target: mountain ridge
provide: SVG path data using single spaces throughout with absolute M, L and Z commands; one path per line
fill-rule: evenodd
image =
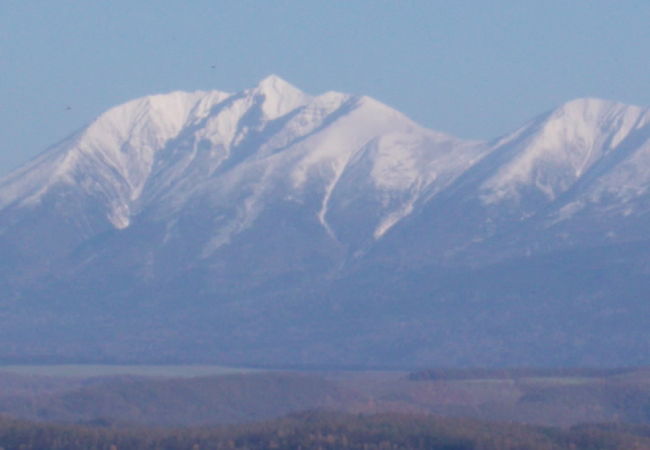
M 386 364 L 432 364 L 453 354 L 454 338 L 468 342 L 455 363 L 512 364 L 529 363 L 525 346 L 537 338 L 561 360 L 586 358 L 581 341 L 602 344 L 592 323 L 609 323 L 622 343 L 649 337 L 644 329 L 625 330 L 620 321 L 646 311 L 639 275 L 645 271 L 646 218 L 650 215 L 650 114 L 649 109 L 596 99 L 577 99 L 539 116 L 511 133 L 488 142 L 464 140 L 421 127 L 403 114 L 369 97 L 332 92 L 311 97 L 277 76 L 268 77 L 252 88 L 233 94 L 215 91 L 148 96 L 114 107 L 81 130 L 0 181 L 0 284 L 8 294 L 2 299 L 10 324 L 0 337 L 8 346 L 2 357 L 48 354 L 50 346 L 62 345 L 64 357 L 98 355 L 111 360 L 149 358 L 147 348 L 156 348 L 160 358 L 237 363 L 318 363 L 311 352 L 320 348 L 323 360 L 349 364 Z M 563 309 L 576 311 L 587 324 L 549 337 L 523 330 L 528 315 L 556 329 Z M 482 347 L 493 338 L 489 330 L 501 337 L 496 345 L 511 345 L 512 361 Z M 584 278 L 575 271 L 580 267 L 618 277 Z M 620 249 L 636 242 L 639 250 L 620 260 Z M 27 333 L 37 323 L 49 343 Z M 576 274 L 576 287 L 556 269 Z M 601 255 L 602 262 L 585 264 L 591 254 Z M 392 349 L 392 342 L 406 342 L 402 353 Z M 513 331 L 503 337 L 496 324 Z M 519 273 L 517 281 L 507 282 L 513 272 Z M 646 359 L 628 355 L 637 364 Z M 601 318 L 609 310 L 621 312 Z M 529 337 L 515 342 L 518 333 Z

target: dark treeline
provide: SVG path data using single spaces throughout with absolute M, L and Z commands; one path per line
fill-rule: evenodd
M 386 414 L 368 416 L 319 412 L 298 414 L 275 420 L 261 423 L 231 426 L 168 429 L 140 428 L 119 429 L 76 425 L 57 425 L 19 421 L 8 418 L 0 419 L 0 448 L 5 450 L 58 449 L 74 450 L 189 449 L 431 449 L 457 450 L 470 449 L 495 450 L 534 449 L 650 449 L 650 427 L 600 426 L 583 426 L 565 430 L 503 423 L 499 424 L 460 419 L 450 419 L 424 415 Z

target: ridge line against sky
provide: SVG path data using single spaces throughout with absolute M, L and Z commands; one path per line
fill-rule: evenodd
M 217 90 L 235 92 L 252 86 L 273 72 L 311 95 L 331 90 L 370 96 L 402 112 L 424 126 L 467 139 L 491 139 L 508 132 L 537 115 L 576 97 L 596 97 L 647 107 L 650 103 L 650 26 L 650 2 L 637 0 L 511 1 L 382 1 L 378 0 L 332 1 L 181 1 L 137 2 L 121 0 L 92 2 L 17 0 L 4 0 L 0 6 L 0 177 L 111 107 L 137 97 L 177 90 Z

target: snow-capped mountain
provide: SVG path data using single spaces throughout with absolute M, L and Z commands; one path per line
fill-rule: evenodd
M 523 317 L 543 308 L 550 321 L 564 309 L 592 321 L 603 311 L 575 302 L 598 298 L 619 312 L 614 324 L 648 307 L 635 296 L 615 305 L 610 286 L 629 285 L 639 293 L 638 273 L 645 273 L 646 218 L 650 207 L 650 110 L 596 99 L 574 100 L 491 142 L 467 141 L 426 129 L 395 110 L 369 97 L 332 92 L 311 96 L 273 75 L 253 88 L 233 94 L 218 91 L 154 95 L 119 105 L 0 181 L 0 280 L 11 325 L 0 336 L 9 347 L 0 357 L 42 357 L 59 345 L 62 357 L 116 360 L 180 360 L 257 363 L 293 363 L 418 364 L 448 360 L 450 364 L 547 363 L 583 358 L 578 345 L 594 328 L 561 331 L 567 350 L 538 360 L 522 357 L 523 344 L 512 345 L 512 359 L 482 347 Z M 612 285 L 590 284 L 575 287 L 569 278 L 545 285 L 546 294 L 533 293 L 543 277 L 557 277 L 556 270 L 574 271 L 595 253 L 603 260 L 593 272 L 607 271 L 614 260 L 630 269 Z M 537 342 L 542 325 L 532 334 L 504 335 L 503 341 Z M 624 341 L 650 337 L 642 327 L 619 338 Z M 516 290 L 503 280 L 522 269 Z M 467 346 L 453 355 L 455 337 L 464 338 Z M 47 339 L 25 332 L 38 323 Z M 621 248 L 632 245 L 635 250 L 621 260 Z M 503 302 L 504 298 L 517 299 L 517 307 Z M 401 351 L 387 350 L 402 341 Z
M 91 209 L 66 215 L 79 222 L 79 227 L 93 223 L 78 236 L 86 238 L 111 228 L 121 230 L 142 219 L 164 223 L 171 237 L 179 215 L 199 204 L 207 211 L 202 221 L 207 233 L 199 257 L 207 257 L 244 230 L 253 226 L 260 215 L 278 203 L 299 203 L 308 215 L 317 221 L 332 240 L 338 242 L 353 233 L 346 245 L 376 239 L 406 216 L 423 193 L 439 191 L 481 157 L 486 148 L 425 129 L 398 112 L 370 98 L 330 92 L 313 98 L 273 75 L 254 88 L 232 95 L 219 92 L 173 93 L 142 98 L 111 109 L 84 129 L 4 180 L 0 188 L 1 211 L 38 208 L 53 202 L 65 212 L 66 195 L 78 196 L 93 204 Z M 356 203 L 362 203 L 366 214 L 360 215 Z M 357 215 L 352 224 L 346 215 Z M 361 229 L 347 230 L 350 225 Z
M 650 147 L 650 110 L 597 99 L 580 99 L 568 103 L 531 121 L 514 132 L 490 143 L 484 157 L 467 170 L 436 198 L 430 199 L 415 218 L 400 231 L 401 239 L 397 239 L 391 251 L 407 253 L 411 259 L 414 252 L 425 251 L 427 258 L 473 264 L 582 246 L 590 247 L 646 239 L 643 227 L 650 165 L 643 162 Z M 435 229 L 424 246 L 420 240 L 412 246 L 403 247 L 408 235 L 424 236 L 430 229 Z

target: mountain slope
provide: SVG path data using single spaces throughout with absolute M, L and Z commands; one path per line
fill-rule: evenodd
M 647 181 L 644 161 L 650 145 L 650 110 L 594 99 L 583 99 L 570 102 L 530 122 L 511 134 L 497 140 L 489 146 L 488 155 L 461 175 L 440 195 L 427 203 L 408 225 L 402 227 L 389 251 L 405 253 L 407 259 L 417 259 L 417 253 L 427 252 L 421 257 L 445 263 L 477 265 L 506 258 L 529 255 L 584 246 L 591 247 L 648 238 L 640 229 L 633 235 L 628 234 L 631 228 L 643 227 Z M 421 236 L 410 247 L 405 236 Z M 428 239 L 426 245 L 422 245 L 422 239 Z
M 311 96 L 273 75 L 252 88 L 232 95 L 216 91 L 148 96 L 114 108 L 0 182 L 0 283 L 8 326 L 0 332 L 0 341 L 7 344 L 0 358 L 60 358 L 126 361 L 210 361 L 226 363 L 408 365 L 448 360 L 456 364 L 551 364 L 582 360 L 598 365 L 609 360 L 588 355 L 588 350 L 598 347 L 615 356 L 617 346 L 649 338 L 642 319 L 628 330 L 621 323 L 646 313 L 645 284 L 650 171 L 650 111 L 599 99 L 577 99 L 537 118 L 512 133 L 489 143 L 466 141 L 423 128 L 400 113 L 370 98 L 333 92 Z M 598 338 L 598 326 L 618 331 L 614 347 Z M 617 364 L 648 362 L 632 349 Z M 586 325 L 576 326 L 557 319 L 570 310 Z M 540 322 L 532 329 L 525 329 L 530 316 Z M 537 345 L 541 350 L 531 357 L 526 353 Z M 39 334 L 29 332 L 38 323 Z

